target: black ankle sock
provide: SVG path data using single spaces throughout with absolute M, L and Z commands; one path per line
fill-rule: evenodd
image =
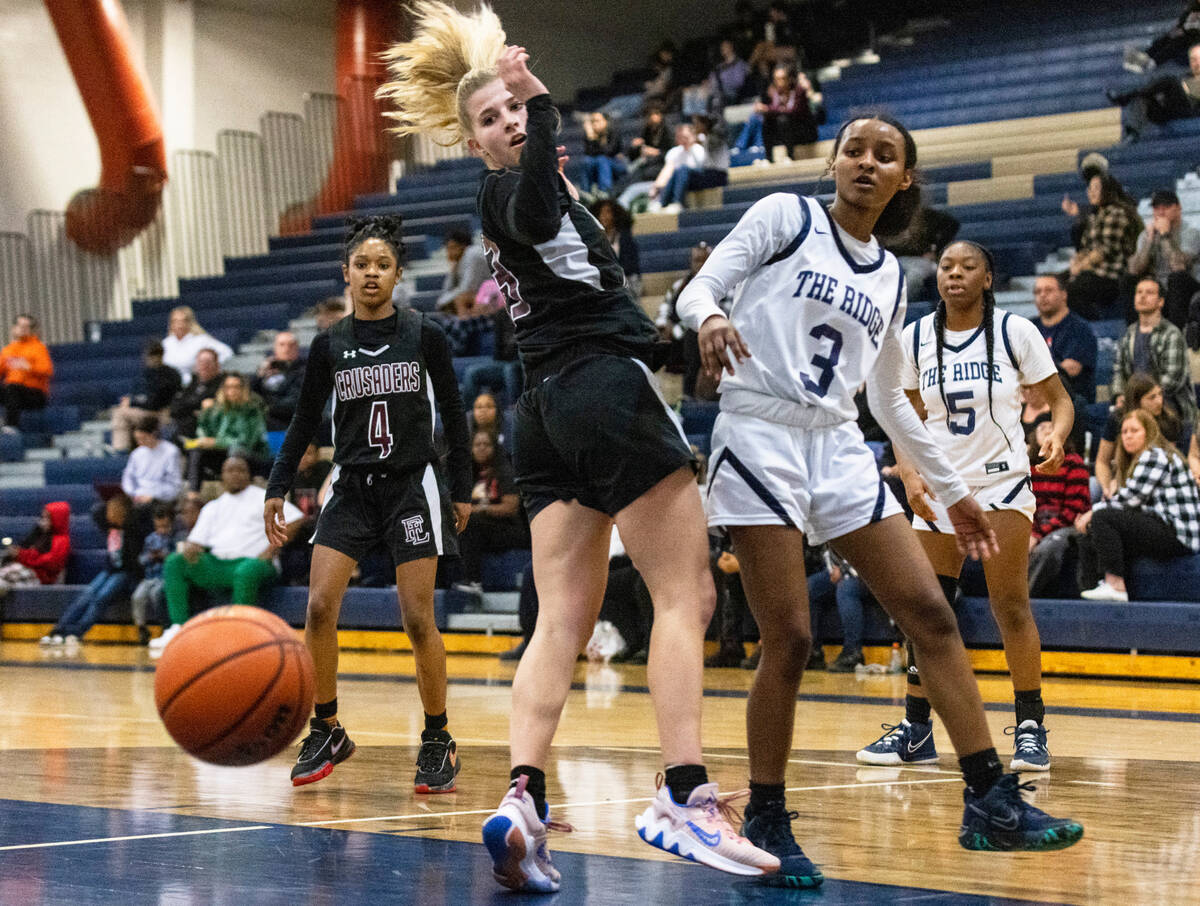
M 906 718 L 910 724 L 917 723 L 929 723 L 931 719 L 931 707 L 928 699 L 916 696 L 910 694 L 906 696 L 905 702 L 906 706 Z
M 785 807 L 785 787 L 784 783 L 774 784 L 767 784 L 750 781 L 750 798 L 748 807 L 751 811 L 760 814 L 774 807 Z
M 314 707 L 314 713 L 316 718 L 327 722 L 336 718 L 338 711 L 338 705 L 336 697 L 328 702 L 324 703 L 317 702 Z
M 1000 778 L 1004 772 L 995 748 L 989 748 L 960 758 L 959 762 L 966 784 L 974 795 L 978 797 L 984 796 Z
M 921 682 L 914 647 L 910 641 L 906 643 L 908 665 L 907 670 L 907 684 L 910 686 L 921 687 Z
M 665 773 L 665 782 L 669 789 L 674 800 L 677 804 L 684 805 L 695 788 L 709 782 L 704 765 L 682 764 L 667 767 Z
M 547 811 L 545 787 L 546 783 L 544 770 L 528 765 L 519 765 L 511 769 L 510 776 L 510 788 L 515 787 L 521 774 L 527 776 L 526 791 L 533 800 L 536 812 L 540 817 L 545 818 Z
M 425 730 L 445 730 L 448 725 L 447 713 L 444 711 L 439 715 L 435 715 L 425 714 Z
M 1026 720 L 1032 720 L 1040 725 L 1044 722 L 1045 710 L 1040 689 L 1022 691 L 1015 691 L 1014 695 L 1015 699 L 1016 721 L 1018 726 Z

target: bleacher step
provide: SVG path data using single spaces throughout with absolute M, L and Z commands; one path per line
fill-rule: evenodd
M 471 613 L 451 614 L 447 616 L 447 629 L 458 631 L 474 631 L 489 633 L 513 633 L 520 632 L 519 620 L 516 613 Z
M 485 592 L 483 602 L 483 612 L 491 614 L 514 614 L 518 613 L 520 593 L 515 591 L 508 592 Z

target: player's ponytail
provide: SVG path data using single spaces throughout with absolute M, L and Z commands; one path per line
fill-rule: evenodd
M 505 46 L 506 37 L 499 19 L 490 6 L 482 4 L 472 13 L 465 14 L 438 0 L 417 0 L 408 7 L 414 31 L 411 40 L 396 44 L 383 54 L 393 78 L 378 89 L 377 98 L 393 102 L 396 109 L 385 114 L 396 122 L 391 131 L 399 135 L 426 133 L 440 144 L 456 145 L 473 132 L 465 107 L 472 94 L 497 78 L 496 64 Z
M 946 302 L 939 298 L 934 315 L 934 325 L 936 356 L 936 375 L 940 394 L 946 414 L 946 421 L 947 429 L 953 432 L 950 417 L 949 405 L 944 384 L 944 349 L 945 341 L 944 336 L 946 317 Z
M 828 163 L 831 170 L 847 128 L 853 123 L 864 120 L 877 120 L 891 126 L 899 132 L 904 142 L 905 168 L 913 171 L 913 178 L 909 187 L 896 193 L 881 213 L 872 232 L 878 236 L 889 237 L 901 234 L 908 228 L 921 207 L 922 196 L 919 175 L 917 171 L 918 153 L 915 141 L 908 129 L 894 115 L 882 110 L 869 109 L 853 112 L 850 118 L 839 128 Z
M 379 239 L 390 246 L 396 258 L 397 267 L 403 265 L 405 258 L 403 238 L 402 219 L 399 215 L 374 215 L 365 217 L 354 217 L 348 218 L 343 248 L 343 261 L 348 264 L 351 256 L 356 248 L 368 239 Z

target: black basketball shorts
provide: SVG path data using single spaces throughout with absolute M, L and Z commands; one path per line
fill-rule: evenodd
M 514 471 L 530 520 L 552 502 L 575 500 L 612 517 L 673 472 L 693 461 L 691 450 L 676 414 L 667 406 L 649 369 L 636 359 L 612 355 L 585 356 L 521 395 L 514 414 Z
M 395 566 L 421 558 L 458 555 L 458 541 L 450 496 L 436 468 L 429 464 L 425 468 L 404 472 L 358 469 L 338 470 L 318 520 L 313 543 L 331 548 L 359 561 L 382 541 L 391 553 Z

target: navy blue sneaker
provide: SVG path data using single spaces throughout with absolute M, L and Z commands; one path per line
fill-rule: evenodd
M 1048 771 L 1050 767 L 1050 756 L 1047 743 L 1047 730 L 1035 721 L 1027 719 L 1018 726 L 1005 729 L 1005 735 L 1014 735 L 1014 755 L 1009 768 L 1014 771 Z
M 804 853 L 794 839 L 791 829 L 791 821 L 799 816 L 797 812 L 787 811 L 780 802 L 778 808 L 770 808 L 756 815 L 749 804 L 744 811 L 744 820 L 740 833 L 754 845 L 778 858 L 780 862 L 779 871 L 763 878 L 763 883 L 769 886 L 796 888 L 815 888 L 823 884 L 824 876 Z
M 1020 782 L 1018 774 L 1007 774 L 1002 776 L 985 796 L 975 797 L 969 789 L 964 790 L 964 815 L 959 834 L 959 843 L 968 850 L 1015 851 L 1049 851 L 1070 847 L 1082 838 L 1084 831 L 1082 824 L 1072 820 L 1051 817 L 1023 800 L 1020 790 L 1034 790 L 1033 784 Z
M 885 734 L 874 742 L 856 753 L 856 758 L 859 763 L 884 766 L 903 764 L 920 764 L 933 763 L 939 760 L 932 734 L 932 722 L 912 723 L 905 719 L 898 725 L 882 724 Z

